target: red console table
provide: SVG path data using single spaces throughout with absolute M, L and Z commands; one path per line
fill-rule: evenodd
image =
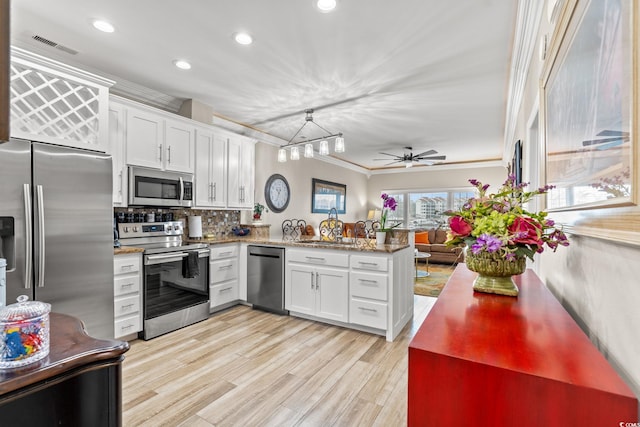
M 473 292 L 472 283 L 476 275 L 460 263 L 409 346 L 408 426 L 517 426 L 521 427 L 614 426 L 638 421 L 638 401 L 632 392 L 551 293 L 530 269 L 516 279 L 520 292 L 518 298 Z

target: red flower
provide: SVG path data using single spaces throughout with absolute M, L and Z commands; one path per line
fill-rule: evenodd
M 463 218 L 459 216 L 453 216 L 455 217 L 450 217 L 449 222 L 451 233 L 452 236 L 457 237 L 465 237 L 471 234 L 472 230 L 472 226 Z
M 508 228 L 514 237 L 512 242 L 523 244 L 537 245 L 541 247 L 545 243 L 541 240 L 542 230 L 541 225 L 533 219 L 525 217 L 516 217 L 513 223 Z

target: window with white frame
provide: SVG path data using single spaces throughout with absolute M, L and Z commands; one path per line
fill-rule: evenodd
M 471 198 L 476 197 L 477 194 L 475 188 L 471 188 L 442 190 L 420 190 L 385 192 L 395 198 L 398 205 L 396 211 L 389 212 L 388 216 L 388 220 L 391 224 L 400 223 L 400 227 L 407 228 L 435 228 L 439 227 L 444 228 L 448 228 L 448 216 L 444 213 L 450 210 L 458 210 Z

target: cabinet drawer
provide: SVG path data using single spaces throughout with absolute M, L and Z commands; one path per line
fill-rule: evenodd
M 117 275 L 137 272 L 141 270 L 141 256 L 116 256 L 114 260 L 114 275 Z
M 234 257 L 237 257 L 239 253 L 239 249 L 238 245 L 229 245 L 219 246 L 215 245 L 210 247 L 211 253 L 211 260 Z
M 116 338 L 141 331 L 142 330 L 141 323 L 141 318 L 138 314 L 121 319 L 115 320 L 115 336 Z
M 341 267 L 348 267 L 348 252 L 337 250 L 333 251 L 311 250 L 304 250 L 292 249 L 287 251 L 286 258 L 289 262 L 296 262 L 308 264 Z
M 114 296 L 117 296 L 136 292 L 140 292 L 140 276 L 136 275 L 128 275 L 121 277 L 114 277 Z
M 114 313 L 115 317 L 134 314 L 140 312 L 140 297 L 138 294 L 122 298 L 117 298 L 114 302 Z
M 370 270 L 377 271 L 388 271 L 388 259 L 385 257 L 378 257 L 358 255 L 351 255 L 351 267 L 353 268 Z
M 350 323 L 361 325 L 384 330 L 387 330 L 387 304 L 385 303 L 372 301 L 366 301 L 356 298 L 351 298 L 350 303 Z
M 210 262 L 210 284 L 214 284 L 233 279 L 236 279 L 238 276 L 238 262 L 237 258 L 233 259 L 228 259 L 218 260 Z
M 230 281 L 211 286 L 210 287 L 210 307 L 213 308 L 220 305 L 237 300 L 239 298 L 238 291 L 238 280 L 232 280 Z
M 388 299 L 387 295 L 388 287 L 388 276 L 383 274 L 377 274 L 361 272 L 350 272 L 350 285 L 351 296 L 380 300 L 386 302 Z

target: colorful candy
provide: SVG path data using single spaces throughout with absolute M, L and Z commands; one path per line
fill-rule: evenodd
M 0 308 L 0 368 L 10 368 L 22 366 L 35 362 L 47 356 L 49 352 L 49 319 L 50 305 L 39 301 L 28 302 L 26 297 L 20 296 L 17 303 Z

